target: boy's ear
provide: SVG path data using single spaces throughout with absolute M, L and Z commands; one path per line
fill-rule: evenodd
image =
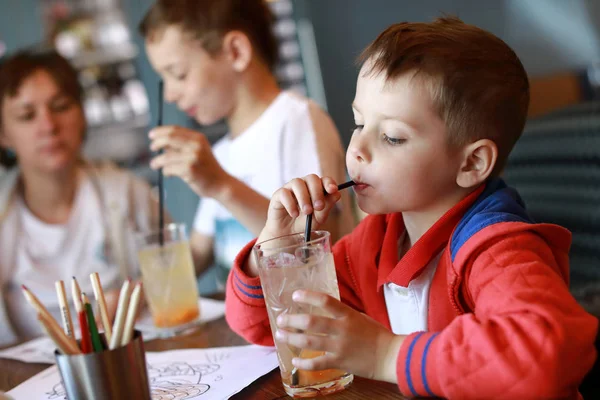
M 496 145 L 492 140 L 486 139 L 482 139 L 465 146 L 463 153 L 463 160 L 457 175 L 456 181 L 459 186 L 465 188 L 471 188 L 476 186 L 485 181 L 490 175 L 494 169 L 498 156 L 498 150 Z
M 253 49 L 251 41 L 246 34 L 240 31 L 234 31 L 229 32 L 223 37 L 222 48 L 223 53 L 230 62 L 233 68 L 237 72 L 243 72 L 249 66 L 253 53 Z

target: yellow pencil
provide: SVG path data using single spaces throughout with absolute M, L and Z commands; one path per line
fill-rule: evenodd
M 66 296 L 64 282 L 61 280 L 55 282 L 55 286 L 60 307 L 63 326 L 65 332 L 71 339 L 75 340 L 75 337 L 73 329 L 73 325 L 68 302 Z
M 81 352 L 75 343 L 73 343 L 69 337 L 59 328 L 52 317 L 47 315 L 43 313 L 38 313 L 38 318 L 44 331 L 54 342 L 58 348 L 63 354 L 68 355 L 81 354 Z
M 22 285 L 22 289 L 25 297 L 28 302 L 37 312 L 44 319 L 45 323 L 53 332 L 57 331 L 64 336 L 65 340 L 69 343 L 69 348 L 73 348 L 77 349 L 76 341 L 66 336 L 57 322 L 48 311 L 35 295 L 24 285 Z
M 106 302 L 98 273 L 96 272 L 90 275 L 91 280 L 94 293 L 99 309 L 105 336 L 106 340 L 106 343 L 110 343 L 112 335 L 112 328 L 110 319 L 108 313 Z
M 72 286 L 71 286 L 73 302 L 77 313 L 78 314 L 83 311 L 83 307 L 81 299 L 81 290 L 75 277 L 73 275 L 72 280 Z

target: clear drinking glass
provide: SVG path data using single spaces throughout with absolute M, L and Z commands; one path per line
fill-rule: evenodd
M 154 323 L 156 327 L 173 327 L 187 323 L 198 318 L 200 312 L 198 304 L 199 295 L 191 251 L 184 224 L 168 224 L 162 231 L 162 244 L 160 230 L 138 235 L 138 259 L 141 271 L 144 291 Z
M 275 238 L 255 245 L 253 252 L 259 268 L 259 273 L 273 337 L 276 331 L 276 320 L 279 315 L 286 314 L 306 313 L 316 315 L 331 316 L 320 308 L 298 304 L 292 301 L 292 295 L 298 288 L 325 293 L 339 299 L 339 291 L 330 241 L 330 233 L 325 231 L 312 232 L 312 240 L 306 243 L 302 234 L 296 234 Z M 325 352 L 298 348 L 275 341 L 284 388 L 291 397 L 312 397 L 341 391 L 353 381 L 353 375 L 341 370 L 331 369 L 319 371 L 297 370 L 290 362 L 294 357 L 313 358 L 323 354 Z

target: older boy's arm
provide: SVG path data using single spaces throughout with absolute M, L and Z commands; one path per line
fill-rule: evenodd
M 220 190 L 215 194 L 214 199 L 220 203 L 245 227 L 255 235 L 259 235 L 266 223 L 269 200 L 243 182 L 228 174 L 223 180 Z
M 214 240 L 212 236 L 203 234 L 193 230 L 190 240 L 190 246 L 195 269 L 196 276 L 200 276 L 212 265 L 214 257 Z
M 561 276 L 552 252 L 537 234 L 525 232 L 486 244 L 486 249 L 474 261 L 469 278 L 469 291 L 475 305 L 474 313 L 465 314 L 454 319 L 452 323 L 441 332 L 421 332 L 412 334 L 403 342 L 397 361 L 397 374 L 399 387 L 405 394 L 467 399 L 472 398 L 571 398 L 576 395 L 578 386 L 596 358 L 594 343 L 598 322 L 575 302 Z

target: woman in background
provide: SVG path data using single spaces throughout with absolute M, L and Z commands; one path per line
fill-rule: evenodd
M 91 164 L 82 160 L 81 153 L 86 127 L 82 103 L 82 92 L 76 71 L 66 60 L 56 53 L 19 52 L 4 61 L 0 68 L 0 159 L 6 165 L 0 171 L 0 346 L 41 334 L 36 316 L 21 294 L 21 284 L 33 291 L 60 322 L 54 282 L 61 279 L 70 287 L 71 277 L 76 277 L 83 291 L 93 293 L 89 276 L 93 271 L 99 273 L 107 298 L 109 314 L 116 309 L 118 289 L 124 277 L 136 275 L 133 231 L 157 226 L 158 208 L 148 184 L 107 163 Z

